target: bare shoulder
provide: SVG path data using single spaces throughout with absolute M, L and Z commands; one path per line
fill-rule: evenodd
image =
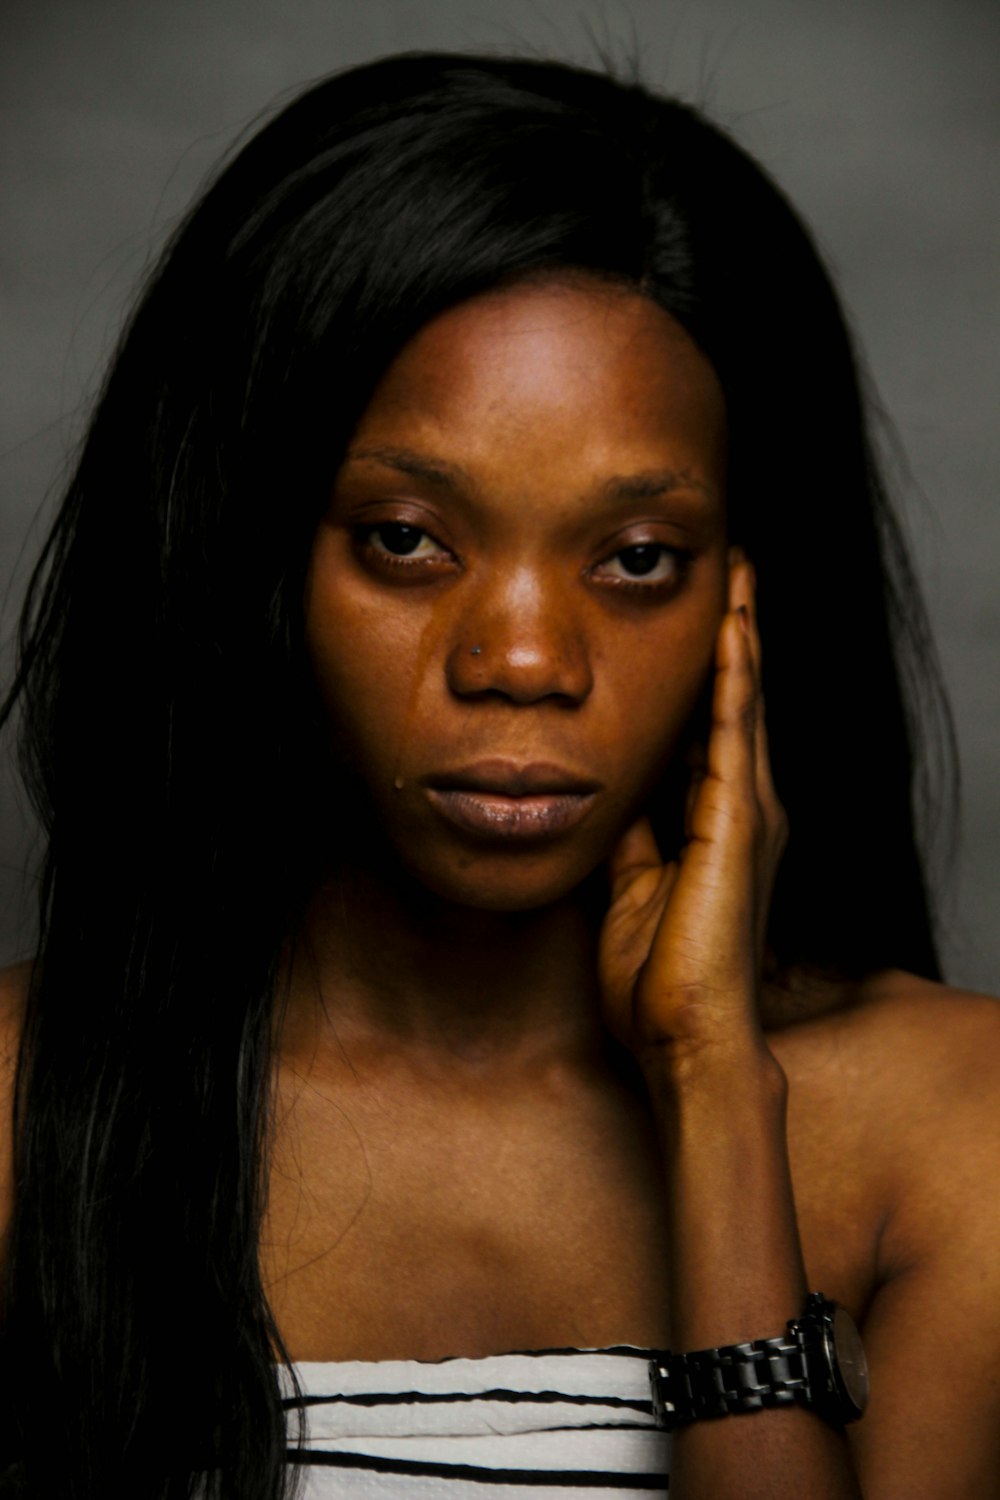
M 1000 1237 L 1000 1195 L 996 1191 L 996 1164 L 1000 1157 L 1000 1000 L 891 971 L 866 982 L 850 1022 L 859 1054 L 869 1054 L 884 1078 L 869 1089 L 869 1108 L 876 1113 L 898 1166 L 900 1192 L 886 1235 L 886 1252 L 901 1267 L 921 1255 L 945 1251 L 954 1255 L 956 1230 L 984 1251 Z
M 911 1125 L 918 1115 L 927 1127 L 951 1135 L 981 1118 L 1000 1122 L 1000 999 L 954 988 L 898 971 L 884 971 L 859 984 L 854 1002 L 843 1012 L 842 1031 L 859 1054 L 875 1061 L 885 1083 L 873 1091 L 882 1109 L 890 1103 L 887 1087 L 890 1083 Z
M 790 1006 L 772 1037 L 777 1053 L 786 1055 L 793 1069 L 817 1077 L 825 1071 L 835 1074 L 841 1086 L 851 1087 L 855 1105 L 862 1102 L 859 1092 L 867 1090 L 883 1111 L 897 1095 L 902 1103 L 920 1095 L 923 1114 L 937 1101 L 959 1102 L 955 1095 L 967 1096 L 973 1083 L 997 1097 L 1000 1093 L 1000 999 L 954 988 L 897 970 L 884 970 L 856 983 L 824 987 L 811 1007 L 806 1001 L 799 1016 Z
M 933 1041 L 935 1055 L 940 1062 L 942 1042 L 948 1054 L 956 1048 L 963 1056 L 969 1047 L 991 1042 L 1000 1046 L 1000 999 L 984 994 L 958 989 L 899 970 L 883 970 L 857 984 L 847 1013 L 860 1028 L 887 1030 L 897 1043 L 911 1037 L 911 1046 L 905 1050 L 907 1058 L 914 1062 L 923 1045 Z
M 887 1272 L 955 1241 L 955 1229 L 962 1225 L 970 1239 L 1000 1238 L 1000 1194 L 996 1190 L 996 1164 L 1000 1159 L 1000 999 L 956 989 L 899 971 L 887 970 L 840 990 L 829 1010 L 779 1028 L 774 1037 L 775 1050 L 786 1069 L 800 1114 L 815 1112 L 818 1126 L 854 1152 L 858 1171 L 879 1178 L 887 1220 L 882 1242 Z
M 798 1016 L 790 1004 L 771 1040 L 789 1078 L 789 1129 L 802 1189 L 802 1218 L 819 1258 L 841 1243 L 861 1245 L 866 1295 L 856 1298 L 873 1380 L 870 1410 L 850 1435 L 867 1496 L 932 1500 L 968 1494 L 1000 1500 L 1000 1201 L 996 1170 L 1000 1155 L 1000 1001 L 886 970 L 861 983 L 803 1000 Z M 927 1371 L 947 1371 L 934 1385 L 934 1402 L 927 1401 Z M 850 1237 L 855 1220 L 864 1226 L 855 1242 Z

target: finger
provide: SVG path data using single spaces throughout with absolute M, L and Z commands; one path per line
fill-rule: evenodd
M 745 559 L 736 576 L 731 576 L 731 596 L 735 608 L 739 608 L 746 622 L 748 639 L 757 689 L 755 740 L 756 785 L 759 804 L 767 817 L 774 813 L 780 818 L 784 816 L 773 783 L 766 725 L 766 710 L 762 679 L 762 649 L 758 624 L 756 602 L 757 593 L 756 574 L 752 564 Z
M 758 898 L 757 931 L 758 956 L 762 959 L 765 947 L 771 891 L 787 838 L 787 819 L 773 782 L 766 718 L 766 709 L 761 682 L 762 651 L 756 612 L 756 578 L 752 571 L 744 582 L 750 585 L 742 601 L 748 628 L 748 637 L 757 685 L 755 728 L 755 768 L 756 794 L 761 816 L 760 861 Z
M 697 839 L 724 839 L 728 827 L 754 829 L 757 807 L 756 778 L 756 720 L 757 690 L 744 605 L 738 603 L 726 613 L 719 631 L 712 708 L 712 725 L 707 754 L 707 774 L 697 798 L 692 819 L 692 834 Z M 739 600 L 739 590 L 734 588 L 732 596 Z
M 654 877 L 658 880 L 663 870 L 663 863 L 648 817 L 642 816 L 632 823 L 622 835 L 611 854 L 608 867 L 612 902 L 617 901 L 629 886 L 642 877 Z
M 729 607 L 742 612 L 752 627 L 748 632 L 754 676 L 760 683 L 761 656 L 759 636 L 756 627 L 756 597 L 757 589 L 756 570 L 741 548 L 734 548 L 731 552 L 729 580 Z
M 599 958 L 601 985 L 608 1007 L 606 1018 L 613 1034 L 627 1045 L 634 1034 L 635 1019 L 634 998 L 638 977 L 649 960 L 654 941 L 678 876 L 678 865 L 672 862 L 655 871 L 652 866 L 643 866 L 631 885 L 626 886 L 610 909 L 602 931 Z M 636 893 L 646 887 L 639 899 Z
M 755 731 L 755 752 L 757 791 L 758 801 L 767 823 L 783 821 L 784 813 L 774 785 L 763 695 L 759 693 L 758 698 Z
M 702 784 L 708 769 L 708 755 L 703 744 L 693 744 L 688 752 L 688 788 L 684 800 L 684 833 L 685 841 L 690 840 L 694 819 L 694 811 Z
M 766 723 L 766 709 L 762 681 L 762 649 L 758 625 L 756 603 L 756 576 L 751 564 L 747 564 L 748 571 L 740 585 L 741 593 L 740 602 L 745 612 L 749 645 L 757 688 L 755 735 L 755 756 L 757 797 L 767 822 L 783 822 L 784 815 L 773 781 Z

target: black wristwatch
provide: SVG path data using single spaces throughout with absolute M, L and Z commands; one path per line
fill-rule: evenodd
M 654 1409 L 658 1424 L 668 1430 L 695 1421 L 795 1404 L 814 1411 L 837 1428 L 862 1416 L 869 1396 L 867 1364 L 857 1327 L 842 1307 L 818 1293 L 810 1293 L 801 1316 L 790 1321 L 783 1336 L 681 1354 L 665 1353 L 649 1365 Z

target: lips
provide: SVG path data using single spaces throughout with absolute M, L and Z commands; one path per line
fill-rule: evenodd
M 521 764 L 495 759 L 430 776 L 423 783 L 429 802 L 444 819 L 464 832 L 493 841 L 535 841 L 555 837 L 577 826 L 589 813 L 601 783 L 550 763 Z

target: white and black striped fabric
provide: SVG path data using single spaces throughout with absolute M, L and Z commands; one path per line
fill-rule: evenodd
M 668 1493 L 669 1436 L 654 1426 L 648 1369 L 652 1351 L 623 1346 L 598 1350 L 558 1350 L 426 1361 L 302 1363 L 295 1366 L 303 1397 L 287 1399 L 290 1462 L 302 1466 L 303 1500 L 356 1497 L 360 1500 L 622 1500 Z M 302 1444 L 295 1446 L 298 1417 L 304 1422 Z

